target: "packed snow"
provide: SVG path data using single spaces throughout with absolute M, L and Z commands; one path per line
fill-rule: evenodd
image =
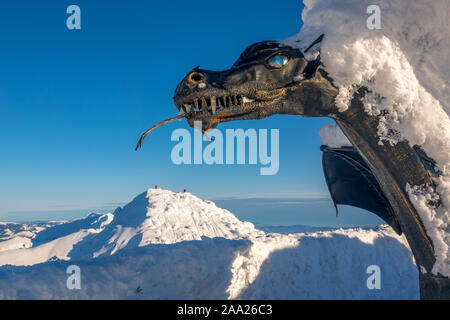
M 339 127 L 338 127 L 336 123 L 330 123 L 325 125 L 321 128 L 319 132 L 321 139 L 322 142 L 326 145 L 330 147 L 335 148 L 346 146 L 351 146 L 350 142 Z
M 178 193 L 160 189 L 149 189 L 115 212 L 107 214 L 94 213 L 73 221 L 38 224 L 0 224 L 0 299 L 270 299 L 419 299 L 418 271 L 404 237 L 399 237 L 388 225 L 374 229 L 345 229 L 289 234 L 267 233 L 254 227 L 252 223 L 240 221 L 229 211 L 219 208 L 212 201 L 202 200 L 188 192 Z M 68 277 L 66 270 L 71 265 L 78 265 L 81 271 L 81 290 L 69 290 L 66 284 Z M 366 283 L 370 275 L 366 271 L 371 264 L 381 267 L 381 289 L 369 290 Z
M 349 106 L 349 102 L 356 90 L 361 87 L 367 87 L 370 93 L 364 98 L 364 106 L 367 113 L 381 116 L 378 132 L 381 144 L 386 143 L 393 145 L 403 140 L 407 140 L 411 146 L 418 145 L 435 161 L 442 175 L 434 180 L 442 203 L 440 207 L 434 208 L 427 205 L 425 199 L 436 196 L 429 186 L 407 186 L 411 199 L 419 213 L 436 250 L 436 261 L 432 273 L 450 276 L 450 82 L 450 2 L 446 0 L 426 0 L 404 1 L 381 0 L 376 2 L 369 0 L 304 0 L 305 6 L 302 16 L 304 23 L 299 34 L 285 41 L 304 50 L 323 33 L 323 41 L 308 51 L 306 57 L 313 60 L 319 53 L 324 67 L 340 90 L 335 102 L 340 111 L 345 111 Z M 375 12 L 373 4 L 379 7 L 381 29 L 368 28 L 367 20 L 372 27 Z

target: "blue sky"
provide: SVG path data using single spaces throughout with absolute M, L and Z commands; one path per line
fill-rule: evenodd
M 127 202 L 147 188 L 156 185 L 176 191 L 187 189 L 200 197 L 212 199 L 236 197 L 307 198 L 329 197 L 321 167 L 319 130 L 329 119 L 308 119 L 291 116 L 277 116 L 259 121 L 235 122 L 221 125 L 220 129 L 233 128 L 280 129 L 280 170 L 276 176 L 259 176 L 259 165 L 185 165 L 177 166 L 170 161 L 170 152 L 175 143 L 170 141 L 171 132 L 177 128 L 189 128 L 184 120 L 157 129 L 147 138 L 141 151 L 135 152 L 134 147 L 141 133 L 155 123 L 177 114 L 172 99 L 174 89 L 187 72 L 196 66 L 216 70 L 228 69 L 247 46 L 261 40 L 280 40 L 295 34 L 300 30 L 302 5 L 299 0 L 269 1 L 148 1 L 23 1 L 3 0 L 0 5 L 0 211 L 0 218 L 20 220 L 33 214 L 38 218 L 76 216 L 91 210 L 109 210 L 122 203 Z M 81 9 L 82 30 L 67 30 L 66 25 L 66 7 L 76 3 Z M 366 218 L 367 225 L 379 221 Z

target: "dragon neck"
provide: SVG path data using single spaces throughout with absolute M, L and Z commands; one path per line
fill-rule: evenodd
M 434 248 L 431 240 L 427 234 L 419 215 L 410 200 L 406 189 L 407 183 L 411 186 L 426 184 L 432 186 L 434 185 L 431 175 L 425 168 L 419 156 L 407 141 L 402 141 L 393 146 L 388 143 L 379 144 L 378 127 L 378 117 L 367 114 L 360 99 L 355 98 L 348 109 L 344 112 L 337 114 L 333 117 L 338 125 L 353 145 L 367 162 L 379 183 L 385 195 L 393 208 L 414 256 L 418 267 L 422 266 L 430 274 L 435 262 Z

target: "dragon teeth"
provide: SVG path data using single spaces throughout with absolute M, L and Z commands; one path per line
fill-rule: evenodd
M 211 114 L 215 115 L 219 109 L 225 109 L 241 105 L 245 103 L 254 102 L 255 100 L 244 96 L 236 95 L 226 95 L 218 97 L 214 96 L 208 97 L 200 97 L 194 100 L 189 104 L 183 104 L 180 108 L 184 113 L 188 113 L 192 111 L 199 112 L 205 112 L 207 111 Z
M 182 107 L 185 112 L 188 113 L 191 111 L 191 105 L 189 104 L 184 104 Z
M 202 96 L 201 101 L 202 107 L 205 112 L 207 108 L 207 103 L 205 98 L 203 97 Z
M 212 113 L 215 114 L 216 112 L 216 98 L 213 96 L 210 98 L 211 104 Z

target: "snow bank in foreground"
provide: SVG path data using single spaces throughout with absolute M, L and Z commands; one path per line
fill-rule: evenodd
M 200 199 L 188 193 L 174 193 L 170 191 L 150 189 L 124 207 L 118 209 L 112 214 L 92 214 L 74 221 L 48 225 L 29 235 L 28 248 L 18 249 L 5 244 L 15 238 L 14 229 L 21 238 L 23 229 L 33 229 L 28 225 L 0 230 L 0 262 L 0 299 L 238 299 L 415 299 L 419 298 L 418 273 L 406 241 L 386 225 L 375 230 L 353 229 L 293 234 L 266 233 L 255 228 L 251 223 L 239 221 L 233 214 L 209 201 Z M 69 290 L 66 286 L 68 265 L 78 265 L 81 270 L 81 290 Z M 368 290 L 366 283 L 369 276 L 366 271 L 369 265 L 378 265 L 381 269 L 381 290 Z
M 408 140 L 411 146 L 416 144 L 421 146 L 429 156 L 435 160 L 443 175 L 435 181 L 443 204 L 438 210 L 419 203 L 418 193 L 421 189 L 421 198 L 434 197 L 429 192 L 427 186 L 411 186 L 417 191 L 410 195 L 435 246 L 437 262 L 432 272 L 450 276 L 450 118 L 450 2 L 446 0 L 430 0 L 400 1 L 382 0 L 374 2 L 370 0 L 304 0 L 305 8 L 303 15 L 304 24 L 299 34 L 287 41 L 303 50 L 323 33 L 325 37 L 321 44 L 312 49 L 308 56 L 320 53 L 325 68 L 340 89 L 335 103 L 342 112 L 349 108 L 349 102 L 358 87 L 367 87 L 370 91 L 363 102 L 367 113 L 380 116 L 384 110 L 389 113 L 381 117 L 379 127 L 380 143 L 389 143 L 393 145 L 402 140 Z M 381 29 L 370 30 L 365 24 L 370 15 L 366 13 L 369 6 L 374 4 L 380 7 Z

